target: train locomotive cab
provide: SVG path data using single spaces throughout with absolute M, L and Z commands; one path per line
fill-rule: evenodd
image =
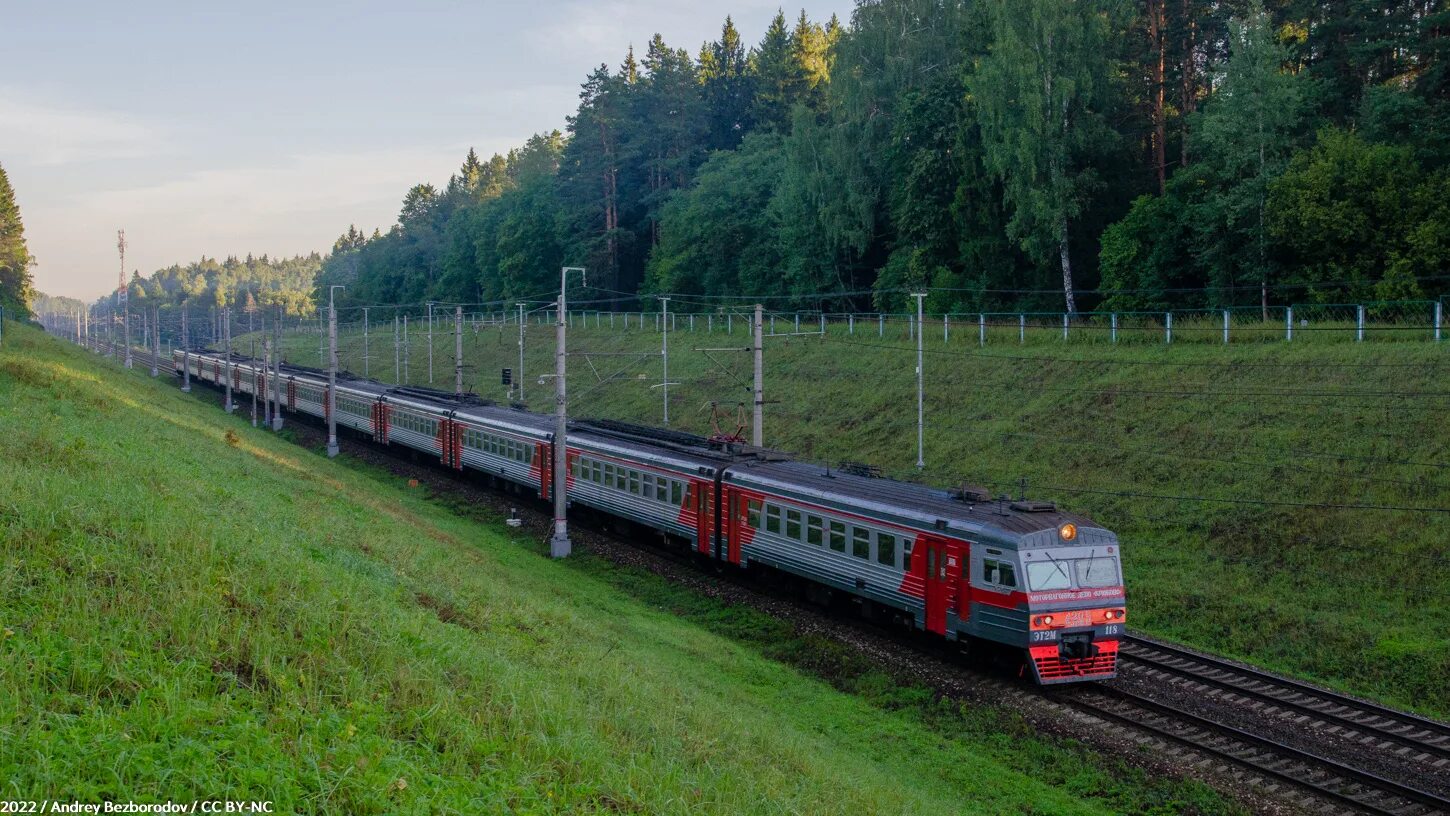
M 1045 684 L 1114 678 L 1118 643 L 1125 631 L 1126 609 L 1118 542 L 1113 534 L 1101 529 L 1079 529 L 1072 522 L 1063 523 L 1050 539 L 1039 534 L 1021 545 L 1018 562 L 1027 604 L 1027 661 L 1038 683 Z

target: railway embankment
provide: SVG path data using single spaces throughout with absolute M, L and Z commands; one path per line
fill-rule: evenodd
M 447 512 L 399 480 L 343 467 L 180 394 L 168 379 L 152 383 L 58 340 L 8 326 L 0 357 L 0 628 L 1 766 L 10 794 L 87 799 L 270 799 L 281 812 L 438 812 L 442 810 L 560 812 L 1217 812 L 1228 805 L 1200 785 L 1157 779 L 981 711 L 932 712 L 929 700 L 890 704 L 840 689 L 579 570 L 549 561 L 533 539 Z

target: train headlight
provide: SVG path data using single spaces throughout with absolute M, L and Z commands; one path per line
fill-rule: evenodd
M 1052 624 L 1054 619 L 1052 615 L 1044 615 L 1042 616 L 1038 616 L 1035 620 L 1036 625 L 1041 626 L 1047 626 Z
M 1074 523 L 1069 522 L 1063 524 L 1059 529 L 1059 534 L 1062 540 L 1067 541 L 1073 541 L 1077 535 L 1077 529 Z

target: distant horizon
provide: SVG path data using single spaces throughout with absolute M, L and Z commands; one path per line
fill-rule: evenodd
M 792 22 L 802 6 L 813 20 L 850 19 L 852 0 L 816 0 L 791 6 L 754 0 L 731 3 L 552 0 L 528 4 L 508 0 L 482 9 L 427 2 L 402 12 L 380 2 L 355 6 L 268 4 L 241 14 L 161 2 L 123 8 L 96 4 L 80 10 L 32 3 L 7 11 L 14 41 L 11 76 L 0 83 L 0 159 L 16 191 L 41 293 L 91 301 L 114 289 L 120 268 L 115 231 L 127 230 L 126 276 L 207 258 L 323 254 L 351 224 L 369 234 L 394 224 L 403 195 L 414 183 L 444 184 L 472 147 L 484 158 L 520 145 L 534 133 L 564 128 L 588 72 L 601 63 L 616 67 L 632 45 L 638 52 L 657 30 L 671 46 L 695 52 L 702 42 L 715 39 L 729 13 L 747 46 L 756 44 L 779 7 Z M 121 45 L 133 56 L 114 66 L 104 57 Z M 574 44 L 564 55 L 555 55 L 560 41 Z

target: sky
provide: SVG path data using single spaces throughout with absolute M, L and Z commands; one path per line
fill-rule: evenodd
M 520 145 L 532 133 L 564 128 L 586 74 L 601 62 L 617 67 L 631 43 L 641 50 L 655 32 L 691 53 L 718 36 L 725 14 L 731 13 L 747 44 L 759 41 L 780 0 L 596 0 L 492 0 L 488 2 L 254 2 L 231 4 L 187 2 L 55 2 L 51 0 L 0 0 L 6 35 L 6 70 L 0 74 L 0 160 L 16 191 L 40 291 L 90 300 L 115 288 L 119 267 L 116 230 L 126 229 L 128 275 L 207 257 L 326 252 L 351 223 L 368 232 L 394 224 L 403 194 L 415 183 L 444 184 L 472 146 L 484 157 Z M 803 7 L 812 19 L 849 18 L 853 0 L 799 0 L 783 10 L 792 22 Z

